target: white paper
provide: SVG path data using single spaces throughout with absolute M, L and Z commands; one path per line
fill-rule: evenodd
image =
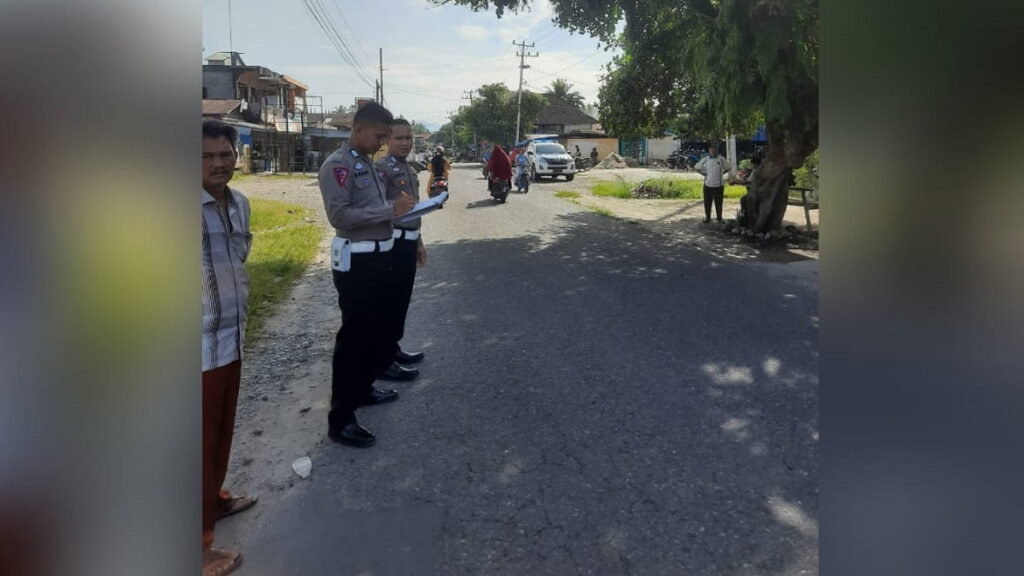
M 309 457 L 304 456 L 295 460 L 292 464 L 293 471 L 302 478 L 307 478 L 311 471 L 312 463 Z
M 418 218 L 435 210 L 441 206 L 449 198 L 449 193 L 446 191 L 438 195 L 418 203 L 406 214 L 393 220 L 396 223 L 401 223 Z

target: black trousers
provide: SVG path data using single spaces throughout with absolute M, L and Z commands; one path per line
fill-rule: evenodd
M 703 188 L 703 196 L 706 220 L 710 220 L 711 216 L 711 211 L 712 201 L 714 203 L 717 219 L 722 221 L 722 214 L 724 194 L 724 186 L 712 187 L 705 185 Z
M 345 272 L 333 271 L 333 280 L 339 296 L 339 304 L 342 314 L 342 325 L 337 334 L 332 365 L 332 385 L 331 406 L 328 416 L 329 429 L 338 431 L 353 420 L 355 411 L 361 401 L 371 393 L 374 380 L 390 363 L 392 358 L 389 304 L 385 291 L 392 260 L 391 252 L 352 254 L 350 271 Z
M 404 336 L 404 331 L 417 271 L 416 259 L 418 240 L 396 239 L 392 252 L 392 263 L 390 272 L 387 279 L 387 299 L 390 312 L 390 336 L 392 356 L 400 349 L 400 342 Z

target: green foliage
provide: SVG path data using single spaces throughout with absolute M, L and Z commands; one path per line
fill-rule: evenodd
M 812 154 L 808 156 L 803 165 L 798 169 L 794 171 L 796 186 L 818 189 L 818 161 L 819 153 L 816 149 Z
M 561 198 L 578 198 L 581 196 L 578 192 L 570 191 L 558 191 L 554 193 L 554 197 Z
M 653 194 L 660 199 L 703 199 L 703 181 L 691 179 L 684 180 L 678 179 L 650 179 L 643 182 L 639 188 L 643 188 L 646 194 Z M 747 191 L 746 187 L 742 186 L 727 185 L 724 191 L 724 198 L 737 199 L 743 196 Z
M 471 105 L 463 107 L 455 118 L 456 126 L 464 126 L 469 135 L 475 131 L 477 139 L 499 144 L 506 148 L 515 139 L 517 94 L 502 84 L 488 84 L 476 89 L 479 97 L 475 98 Z M 522 95 L 521 118 L 521 134 L 526 132 L 534 123 L 548 101 L 541 95 L 524 91 Z
M 250 198 L 251 212 L 252 247 L 246 266 L 250 281 L 249 311 L 246 338 L 248 343 L 260 333 L 267 319 L 280 302 L 284 300 L 294 283 L 304 271 L 315 253 L 324 232 L 318 225 L 304 221 L 309 214 L 305 208 L 281 202 Z
M 594 196 L 624 199 L 632 199 L 637 198 L 637 190 L 643 190 L 645 198 L 653 197 L 661 199 L 703 199 L 703 181 L 693 179 L 671 179 L 667 178 L 655 179 L 650 179 L 635 187 L 626 182 L 621 177 L 613 181 L 596 182 L 590 190 Z M 726 186 L 724 193 L 725 198 L 738 199 L 748 191 L 744 186 Z
M 625 199 L 632 198 L 632 188 L 621 178 L 615 181 L 604 181 L 595 183 L 591 189 L 593 195 L 601 197 L 611 197 Z
M 568 102 L 579 109 L 584 109 L 584 97 L 577 91 L 572 90 L 573 85 L 565 79 L 561 78 L 556 78 L 547 89 L 547 93 L 553 94 L 557 97 Z
M 612 62 L 599 96 L 601 121 L 609 132 L 622 137 L 658 134 L 667 127 L 682 135 L 745 133 L 763 122 L 768 132 L 769 144 L 790 168 L 798 166 L 817 146 L 818 118 L 818 0 L 616 0 L 605 2 L 577 0 L 551 0 L 558 26 L 596 37 L 609 46 L 621 47 L 624 55 Z M 499 16 L 506 10 L 517 12 L 531 8 L 531 0 L 431 0 L 438 4 L 455 3 L 478 11 L 493 8 Z M 624 19 L 623 35 L 616 36 L 615 28 Z

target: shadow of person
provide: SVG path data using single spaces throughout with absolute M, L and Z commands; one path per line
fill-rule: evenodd
M 483 199 L 467 204 L 465 208 L 470 209 L 495 206 L 499 204 L 497 201 L 492 198 L 486 198 L 488 199 Z

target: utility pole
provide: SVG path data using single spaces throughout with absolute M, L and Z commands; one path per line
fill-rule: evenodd
M 383 78 L 383 65 L 382 48 L 379 48 L 379 73 L 380 77 L 379 81 L 380 91 L 380 102 L 383 107 L 384 104 L 384 98 L 383 85 L 384 87 Z
M 232 23 L 231 0 L 228 0 L 228 10 L 229 32 L 229 51 L 233 53 L 233 44 Z M 233 54 L 231 64 L 233 66 L 235 65 L 234 58 Z
M 469 91 L 464 91 L 463 94 L 462 99 L 467 99 L 473 104 L 474 89 Z M 473 143 L 474 149 L 479 153 L 476 149 L 478 147 L 478 143 L 475 131 L 475 127 L 473 130 Z
M 525 64 L 525 57 L 536 57 L 540 54 L 536 52 L 532 53 L 527 53 L 525 49 L 528 47 L 534 47 L 535 43 L 526 44 L 525 41 L 516 43 L 514 40 L 513 44 L 521 49 L 517 53 L 521 60 L 519 67 L 520 71 L 519 85 L 517 103 L 517 114 L 515 138 L 513 145 L 519 142 L 520 134 L 521 110 L 522 91 L 523 79 L 523 70 L 530 67 Z
M 375 80 L 375 91 L 374 100 L 378 102 L 379 103 L 381 102 L 381 98 L 380 93 L 381 93 L 380 84 L 379 80 Z
M 450 121 L 450 126 L 452 138 L 452 142 L 451 153 L 454 157 L 455 151 L 455 144 L 454 121 L 454 114 L 449 113 L 448 117 Z

